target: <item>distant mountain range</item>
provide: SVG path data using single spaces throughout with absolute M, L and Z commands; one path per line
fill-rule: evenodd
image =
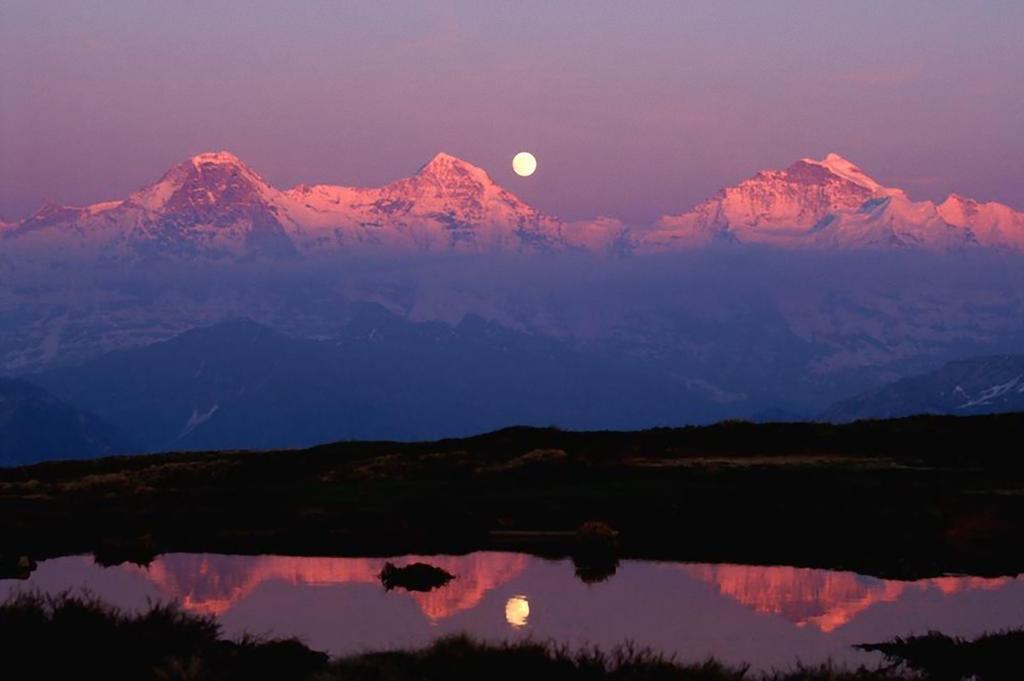
M 0 377 L 0 465 L 17 465 L 58 458 L 86 458 L 130 451 L 130 441 L 117 429 L 94 416 L 81 411 L 58 399 L 44 389 L 23 380 Z
M 1024 355 L 1004 355 L 968 359 L 951 362 L 937 370 L 904 378 L 879 388 L 835 404 L 823 415 L 827 420 L 841 422 L 872 418 L 889 418 L 921 414 L 940 414 L 963 415 L 1005 412 L 1024 411 Z
M 663 372 L 663 365 L 572 346 L 559 340 L 517 332 L 471 316 L 458 325 L 408 322 L 375 305 L 363 304 L 341 334 L 329 340 L 296 339 L 247 319 L 228 321 L 186 332 L 164 342 L 109 353 L 78 365 L 53 368 L 31 376 L 31 381 L 0 378 L 0 466 L 58 458 L 84 458 L 123 452 L 299 447 L 346 439 L 426 439 L 473 434 L 511 425 L 558 425 L 574 429 L 628 429 L 713 421 L 735 413 L 736 405 L 718 398 L 705 384 Z M 906 378 L 836 403 L 816 419 L 842 422 L 868 418 L 891 418 L 925 413 L 967 415 L 1024 410 L 1024 355 L 1003 355 L 951 362 L 939 370 Z M 810 415 L 777 409 L 752 416 L 755 420 L 806 420 Z
M 161 179 L 124 199 L 82 207 L 48 205 L 21 222 L 0 225 L 0 254 L 31 256 L 47 262 L 73 258 L 120 261 L 148 257 L 205 260 L 314 257 L 337 252 L 452 252 L 491 253 L 584 252 L 608 254 L 646 254 L 724 244 L 763 244 L 781 248 L 842 249 L 918 249 L 946 252 L 981 247 L 1017 251 L 1024 249 L 1024 214 L 999 203 L 983 203 L 953 195 L 940 204 L 912 201 L 902 190 L 881 185 L 848 160 L 831 153 L 824 160 L 803 159 L 782 170 L 766 170 L 722 191 L 684 214 L 665 216 L 652 225 L 626 225 L 609 217 L 571 223 L 540 212 L 494 182 L 483 169 L 441 152 L 412 176 L 381 187 L 361 188 L 331 185 L 297 186 L 283 191 L 272 186 L 232 153 L 202 153 L 170 169 Z
M 484 432 L 512 424 L 557 425 L 574 428 L 628 428 L 713 420 L 722 411 L 682 383 L 628 359 L 576 350 L 556 340 L 531 336 L 471 317 L 453 327 L 440 323 L 410 323 L 369 304 L 351 322 L 340 337 L 327 341 L 293 338 L 248 320 L 230 321 L 190 331 L 163 342 L 108 354 L 76 366 L 53 369 L 30 377 L 57 395 L 106 419 L 151 451 L 304 446 L 343 439 L 427 439 Z

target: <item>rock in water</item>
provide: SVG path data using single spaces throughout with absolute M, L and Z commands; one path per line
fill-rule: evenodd
M 445 585 L 452 580 L 455 576 L 440 568 L 421 562 L 417 562 L 401 567 L 387 561 L 379 576 L 382 584 L 387 591 L 397 587 L 410 591 L 417 591 L 426 592 Z

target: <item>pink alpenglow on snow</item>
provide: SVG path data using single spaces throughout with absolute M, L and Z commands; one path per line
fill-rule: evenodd
M 979 248 L 1024 251 L 1024 214 L 998 203 L 980 203 L 954 195 L 941 204 L 911 200 L 903 190 L 883 185 L 853 163 L 834 153 L 821 160 L 804 158 L 781 170 L 763 170 L 681 214 L 664 216 L 651 225 L 632 224 L 605 217 L 570 222 L 541 212 L 498 184 L 484 169 L 449 154 L 438 153 L 414 174 L 376 188 L 321 184 L 279 190 L 230 152 L 202 153 L 173 167 L 156 182 L 123 199 L 80 207 L 47 205 L 31 217 L 2 228 L 3 245 L 9 253 L 45 255 L 46 259 L 167 257 L 175 259 L 310 258 L 339 253 L 585 253 L 605 255 L 638 255 L 716 246 L 736 247 L 749 244 L 788 249 L 846 250 L 855 249 L 909 249 L 942 252 Z

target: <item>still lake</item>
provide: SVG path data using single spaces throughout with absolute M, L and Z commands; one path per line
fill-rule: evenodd
M 18 590 L 54 592 L 84 589 L 124 609 L 144 607 L 150 601 L 177 601 L 187 610 L 216 617 L 227 633 L 300 637 L 309 647 L 335 654 L 400 647 L 419 647 L 442 635 L 463 632 L 488 640 L 534 639 L 610 647 L 627 640 L 690 660 L 712 655 L 727 662 L 748 663 L 759 669 L 786 668 L 800 662 L 877 663 L 881 658 L 852 649 L 850 645 L 932 630 L 964 636 L 1024 625 L 1024 576 L 995 578 L 951 576 L 913 581 L 886 580 L 847 572 L 777 566 L 624 561 L 606 581 L 587 585 L 576 577 L 572 562 L 512 553 L 481 552 L 460 556 L 401 557 L 389 559 L 399 565 L 421 559 L 451 572 L 457 578 L 433 592 L 385 591 L 377 577 L 386 559 L 196 554 L 163 554 L 146 567 L 129 564 L 103 568 L 86 555 L 44 560 L 28 580 L 0 580 L 0 599 Z

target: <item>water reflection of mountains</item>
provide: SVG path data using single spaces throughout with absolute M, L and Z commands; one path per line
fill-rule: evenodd
M 218 615 L 225 613 L 264 583 L 274 580 L 294 585 L 311 586 L 332 586 L 379 583 L 379 576 L 388 558 L 344 558 L 265 556 L 241 556 L 198 554 L 170 554 L 156 558 L 147 568 L 138 568 L 155 584 L 163 597 L 178 601 L 191 612 Z M 424 560 L 455 575 L 456 579 L 445 586 L 428 592 L 401 592 L 414 599 L 421 610 L 430 620 L 439 620 L 474 607 L 488 591 L 514 578 L 526 567 L 528 557 L 518 554 L 478 553 L 465 556 L 440 556 L 402 559 L 402 563 Z
M 943 596 L 965 591 L 997 589 L 1021 578 L 989 578 L 950 576 L 906 582 L 863 576 L 855 573 L 780 566 L 756 566 L 717 564 L 664 564 L 665 569 L 677 570 L 761 614 L 779 616 L 799 626 L 810 626 L 827 633 L 842 627 L 876 604 L 897 601 L 911 593 L 933 591 Z M 321 587 L 377 583 L 386 559 L 267 556 L 236 556 L 201 554 L 171 554 L 159 557 L 146 568 L 132 566 L 155 585 L 163 598 L 177 600 L 189 611 L 214 615 L 223 615 L 264 583 L 275 581 L 302 586 Z M 476 607 L 487 593 L 519 576 L 535 558 L 519 554 L 481 552 L 463 556 L 410 557 L 401 561 L 424 560 L 457 576 L 444 587 L 425 593 L 402 593 L 401 597 L 412 598 L 427 618 L 434 622 Z

